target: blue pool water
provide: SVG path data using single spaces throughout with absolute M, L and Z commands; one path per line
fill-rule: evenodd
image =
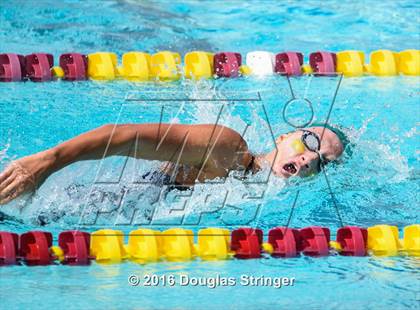
M 333 234 L 342 225 L 370 226 L 385 223 L 402 227 L 419 222 L 419 142 L 418 131 L 419 109 L 419 77 L 364 78 L 343 78 L 329 122 L 344 126 L 353 144 L 353 156 L 345 158 L 344 164 L 326 168 L 333 197 L 322 174 L 310 179 L 285 181 L 266 178 L 263 171 L 245 183 L 231 176 L 223 183 L 199 184 L 191 193 L 171 192 L 165 197 L 159 197 L 159 191 L 149 184 L 133 184 L 141 175 L 157 166 L 158 163 L 110 158 L 101 165 L 97 162 L 83 162 L 68 167 L 50 177 L 32 197 L 28 195 L 0 208 L 0 229 L 19 233 L 33 229 L 45 229 L 57 236 L 60 231 L 76 228 L 91 231 L 106 227 L 120 229 L 127 233 L 140 225 L 161 229 L 184 226 L 195 231 L 206 226 L 259 226 L 266 234 L 270 227 L 287 224 L 294 199 L 300 193 L 290 222 L 293 227 L 316 225 L 329 227 Z M 317 1 L 281 3 L 266 1 L 248 3 L 219 1 L 174 3 L 168 2 L 115 1 L 16 1 L 0 2 L 0 52 L 50 52 L 56 56 L 69 51 L 83 52 L 112 51 L 119 55 L 130 50 L 146 51 L 173 50 L 181 53 L 196 50 L 249 52 L 255 50 L 283 51 L 297 50 L 307 54 L 320 49 L 330 50 L 359 49 L 368 52 L 382 48 L 398 51 L 410 48 L 420 48 L 418 19 L 420 6 L 417 1 L 364 1 L 358 4 L 333 1 L 321 4 Z M 419 260 L 411 257 L 361 258 L 330 256 L 324 258 L 266 259 L 243 261 L 138 264 L 101 265 L 94 263 L 89 267 L 69 267 L 65 266 L 0 268 L 0 299 L 0 308 L 12 309 L 53 307 L 95 309 L 101 308 L 214 309 L 228 306 L 233 309 L 302 308 L 418 308 L 420 299 Z M 231 80 L 135 84 L 119 81 L 104 83 L 85 82 L 5 83 L 0 84 L 0 170 L 14 159 L 43 150 L 83 132 L 107 123 L 158 122 L 162 116 L 164 122 L 201 123 L 215 122 L 220 113 L 220 123 L 242 132 L 248 126 L 245 137 L 251 149 L 256 152 L 268 151 L 273 145 L 269 130 L 276 136 L 293 129 L 283 121 L 282 111 L 291 94 L 287 80 L 283 77 L 249 78 Z M 242 275 L 296 278 L 295 285 L 283 288 L 234 286 L 211 289 L 206 287 L 131 287 L 126 280 L 132 274 L 140 276 L 147 274 L 204 277 L 224 276 L 238 278 Z M 338 77 L 320 78 L 303 77 L 290 80 L 296 97 L 306 97 L 312 102 L 316 121 L 325 120 L 339 81 Z M 290 111 L 290 118 L 301 121 L 308 118 L 308 110 L 300 106 Z M 238 99 L 227 104 L 213 101 L 221 98 Z M 163 105 L 158 98 L 178 99 Z M 126 101 L 128 97 L 151 101 Z M 153 220 L 148 219 L 151 211 L 155 210 Z

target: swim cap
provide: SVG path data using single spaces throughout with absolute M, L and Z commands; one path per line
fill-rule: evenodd
M 340 128 L 339 126 L 335 125 L 334 126 L 326 123 L 316 122 L 312 124 L 309 126 L 314 127 L 324 127 L 330 130 L 335 133 L 340 140 L 343 145 L 343 154 L 344 152 L 350 156 L 351 156 L 352 152 L 350 148 L 350 141 L 349 139 L 342 129 L 342 127 Z

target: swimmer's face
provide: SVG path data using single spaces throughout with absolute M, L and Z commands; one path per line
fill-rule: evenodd
M 306 177 L 318 173 L 320 165 L 320 156 L 315 152 L 310 150 L 301 143 L 300 144 L 303 132 L 298 130 L 297 131 L 280 136 L 276 141 L 278 153 L 274 162 L 272 169 L 275 175 L 287 178 L 293 176 L 297 176 Z M 324 163 L 337 159 L 343 152 L 343 145 L 340 140 L 334 132 L 326 128 L 322 138 L 321 145 L 319 152 L 323 158 Z M 311 131 L 321 137 L 324 127 L 311 127 L 306 129 L 307 130 Z

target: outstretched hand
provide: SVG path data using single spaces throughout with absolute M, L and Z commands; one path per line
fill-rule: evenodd
M 22 158 L 11 163 L 0 175 L 0 204 L 6 204 L 20 195 L 27 192 L 32 191 L 44 180 L 47 174 L 50 163 L 43 152 Z

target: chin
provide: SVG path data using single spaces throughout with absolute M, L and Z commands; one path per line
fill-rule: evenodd
M 280 171 L 276 170 L 272 170 L 275 176 L 281 178 L 287 178 L 291 177 L 289 175 L 285 175 L 280 169 Z

